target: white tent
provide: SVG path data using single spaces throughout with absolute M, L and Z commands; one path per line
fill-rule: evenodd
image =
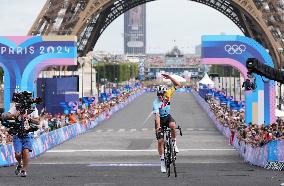
M 277 109 L 275 109 L 275 116 L 278 117 L 284 117 L 284 111 Z
M 199 81 L 199 83 L 204 85 L 208 85 L 212 87 L 213 87 L 215 83 L 210 79 L 207 73 L 206 73 L 203 78 Z

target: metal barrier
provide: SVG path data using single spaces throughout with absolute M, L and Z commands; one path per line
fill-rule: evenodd
M 233 142 L 233 145 L 235 148 L 244 159 L 244 161 L 245 161 L 253 165 L 254 165 L 271 169 L 278 170 L 284 170 L 284 140 L 275 140 L 268 143 L 261 147 L 253 147 L 249 144 L 245 144 L 245 142 L 241 141 L 239 142 L 236 135 L 235 134 Z M 203 98 L 199 96 L 197 92 L 193 91 L 192 92 L 193 95 L 197 101 L 208 115 L 221 133 L 229 139 L 231 134 L 229 127 L 225 127 L 222 125 L 220 123 L 217 119 L 213 112 L 211 112 L 209 105 Z

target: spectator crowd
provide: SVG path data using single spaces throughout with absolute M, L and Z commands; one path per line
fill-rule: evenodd
M 269 126 L 253 124 L 254 123 L 248 123 L 248 125 L 245 124 L 244 109 L 236 110 L 231 110 L 227 105 L 221 104 L 218 99 L 213 98 L 207 99 L 212 112 L 214 113 L 217 119 L 223 127 L 229 127 L 230 131 L 231 131 L 230 144 L 233 144 L 233 140 L 236 135 L 239 143 L 242 141 L 246 143 L 246 144 L 250 144 L 254 147 L 260 147 L 269 142 L 273 140 L 284 139 L 284 123 L 282 119 L 278 118 L 275 123 L 270 124 Z
M 45 133 L 70 125 L 77 123 L 84 125 L 87 125 L 90 121 L 94 121 L 100 114 L 104 113 L 108 119 L 110 112 L 111 108 L 112 108 L 118 104 L 123 103 L 127 100 L 127 98 L 141 91 L 141 88 L 132 88 L 132 90 L 124 92 L 117 96 L 107 101 L 99 103 L 95 103 L 95 100 L 90 104 L 83 103 L 82 99 L 79 100 L 81 107 L 74 112 L 67 114 L 60 113 L 53 115 L 51 113 L 43 112 L 40 115 L 39 129 L 34 133 L 35 138 Z M 0 124 L 0 144 L 9 144 L 13 142 L 12 136 L 8 134 L 8 129 L 4 127 L 4 126 Z

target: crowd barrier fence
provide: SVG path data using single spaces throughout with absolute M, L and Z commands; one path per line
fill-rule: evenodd
M 244 161 L 249 163 L 249 164 L 258 166 L 263 167 L 268 169 L 279 170 L 284 170 L 284 140 L 275 140 L 270 142 L 266 144 L 261 147 L 254 147 L 250 144 L 246 144 L 244 141 L 240 141 L 237 139 L 237 135 L 234 135 L 233 145 L 234 147 L 244 159 Z M 198 93 L 192 90 L 192 94 L 203 109 L 208 115 L 216 126 L 219 131 L 229 140 L 231 136 L 231 132 L 229 128 L 222 125 L 218 120 L 215 115 L 210 109 L 210 107 L 208 103 L 201 97 L 200 97 Z
M 58 145 L 75 137 L 86 132 L 91 129 L 100 124 L 104 121 L 108 119 L 116 112 L 122 109 L 136 98 L 141 95 L 146 91 L 143 90 L 133 95 L 132 95 L 123 103 L 118 104 L 111 108 L 109 112 L 104 112 L 97 117 L 94 121 L 91 121 L 86 125 L 76 123 L 76 124 L 69 125 L 41 135 L 37 138 L 34 138 L 32 144 L 33 150 L 30 154 L 30 157 L 33 158 L 40 155 L 48 150 L 53 148 Z M 15 164 L 16 162 L 13 145 L 11 144 L 0 144 L 0 166 L 10 166 Z

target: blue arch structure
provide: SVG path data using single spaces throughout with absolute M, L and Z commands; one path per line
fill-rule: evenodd
M 12 93 L 19 90 L 24 91 L 36 92 L 36 88 L 35 84 L 38 72 L 42 70 L 44 67 L 54 65 L 62 65 L 66 66 L 70 65 L 74 65 L 77 63 L 77 59 L 76 36 L 8 36 L 4 37 L 0 37 L 0 64 L 4 71 L 4 108 L 6 112 L 10 108 L 10 104 Z
M 202 36 L 202 64 L 214 64 L 229 65 L 233 66 L 238 69 L 245 78 L 247 73 L 246 62 L 248 58 L 257 58 L 261 62 L 269 66 L 275 68 L 271 57 L 262 45 L 250 38 L 243 36 L 215 35 L 208 36 Z M 256 90 L 252 91 L 245 91 L 245 121 L 247 124 L 251 122 L 257 124 L 263 124 L 268 125 L 276 121 L 275 112 L 275 82 L 270 80 L 264 80 L 260 75 L 254 74 L 256 78 L 256 82 L 257 86 Z
M 39 56 L 31 61 L 30 62 L 26 67 L 22 74 L 21 89 L 21 90 L 25 90 L 32 91 L 34 90 L 34 81 L 37 77 L 37 75 L 38 73 L 35 72 L 39 72 L 45 68 L 47 66 L 55 65 L 54 66 L 69 64 L 68 63 L 70 62 L 69 58 L 73 58 L 77 56 L 73 56 L 71 55 L 75 53 L 74 48 L 72 49 L 72 53 L 66 54 L 47 54 Z M 74 64 L 72 60 L 70 65 Z

